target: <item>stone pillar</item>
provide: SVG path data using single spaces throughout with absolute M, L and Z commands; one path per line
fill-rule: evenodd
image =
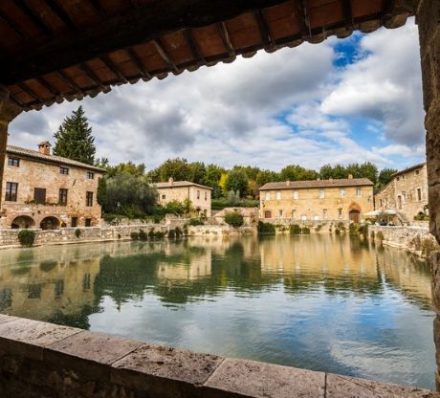
M 1 204 L 3 200 L 3 178 L 5 161 L 7 140 L 8 136 L 8 127 L 10 122 L 21 112 L 20 108 L 9 100 L 9 92 L 4 88 L 0 86 L 0 211 L 1 209 Z
M 419 27 L 419 32 L 422 68 L 424 99 L 424 105 L 426 113 L 425 126 L 427 132 L 426 139 L 428 179 L 429 194 L 430 226 L 431 232 L 440 243 L 440 0 L 419 0 L 417 8 L 417 23 Z M 436 356 L 437 368 L 436 379 L 437 389 L 440 390 L 440 267 L 440 251 L 431 256 L 431 266 L 433 275 L 432 286 L 434 308 L 437 314 L 434 323 L 434 339 L 436 346 Z

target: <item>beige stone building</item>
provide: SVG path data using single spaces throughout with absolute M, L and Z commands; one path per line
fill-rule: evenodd
M 350 176 L 346 179 L 338 179 L 303 181 L 297 181 L 275 182 L 266 184 L 260 188 L 260 219 L 276 219 L 302 222 L 317 221 L 353 221 L 358 222 L 362 220 L 365 213 L 373 210 L 373 183 L 367 178 L 354 178 Z
M 384 189 L 375 196 L 375 209 L 380 211 L 395 210 L 399 215 L 403 215 L 405 221 L 411 222 L 420 213 L 427 214 L 428 210 L 428 187 L 427 168 L 425 163 L 421 163 L 400 171 L 393 175 L 392 181 L 386 185 Z
M 2 192 L 0 227 L 5 228 L 30 228 L 55 229 L 61 227 L 94 226 L 100 224 L 101 216 L 101 208 L 97 201 L 97 190 L 99 178 L 104 174 L 104 170 L 93 166 L 51 154 L 49 142 L 44 142 L 39 145 L 38 151 L 8 145 L 5 162 Z
M 186 200 L 192 201 L 191 202 L 192 207 L 196 210 L 198 214 L 203 215 L 207 217 L 211 217 L 211 198 L 212 188 L 210 187 L 186 181 L 174 181 L 171 177 L 168 182 L 155 183 L 154 186 L 157 190 L 159 195 L 159 204 L 164 205 L 172 201 L 177 201 L 182 203 Z

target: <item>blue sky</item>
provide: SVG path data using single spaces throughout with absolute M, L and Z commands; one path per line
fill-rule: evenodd
M 53 134 L 66 115 L 82 104 L 93 128 L 99 157 L 108 157 L 112 163 L 131 160 L 144 163 L 151 169 L 169 157 L 184 157 L 191 161 L 213 162 L 228 167 L 238 163 L 278 170 L 285 165 L 294 163 L 317 169 L 324 164 L 372 161 L 380 167 L 402 168 L 425 159 L 421 78 L 417 27 L 411 20 L 405 27 L 395 30 L 382 29 L 367 35 L 357 33 L 346 39 L 331 38 L 320 44 L 305 44 L 293 49 L 287 48 L 270 55 L 261 51 L 251 59 L 238 58 L 233 64 L 219 64 L 210 68 L 204 67 L 193 73 L 188 72 L 164 79 L 113 88 L 111 93 L 82 101 L 55 105 L 38 112 L 30 112 L 19 116 L 11 126 L 10 143 L 32 148 L 41 140 L 53 140 Z

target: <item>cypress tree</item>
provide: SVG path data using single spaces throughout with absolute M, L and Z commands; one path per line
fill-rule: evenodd
M 53 151 L 54 155 L 65 157 L 74 160 L 89 164 L 94 164 L 94 157 L 96 150 L 94 143 L 94 138 L 92 135 L 92 129 L 89 125 L 82 106 L 80 106 L 77 110 L 72 112 L 71 116 L 65 118 L 58 130 L 54 135 L 56 141 Z

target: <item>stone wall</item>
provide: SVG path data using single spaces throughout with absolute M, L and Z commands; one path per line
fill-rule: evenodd
M 235 228 L 227 225 L 201 225 L 199 226 L 189 226 L 187 230 L 188 232 L 188 236 L 213 236 L 211 237 L 219 236 L 223 237 L 232 236 L 250 235 L 258 233 L 256 227 L 244 226 L 239 228 Z
M 352 396 L 363 397 L 381 396 L 390 397 L 439 398 L 437 394 L 427 390 L 393 385 L 331 374 L 245 360 L 227 358 L 145 343 L 53 324 L 0 315 L 0 396 L 19 398 L 93 398 L 148 398 L 233 398 L 244 397 L 255 398 L 270 397 L 274 398 L 323 397 L 331 398 Z
M 368 229 L 371 238 L 377 243 L 408 250 L 422 257 L 428 258 L 433 251 L 440 249 L 433 235 L 431 235 L 427 226 L 400 226 L 396 227 L 386 226 L 375 226 L 371 225 Z

